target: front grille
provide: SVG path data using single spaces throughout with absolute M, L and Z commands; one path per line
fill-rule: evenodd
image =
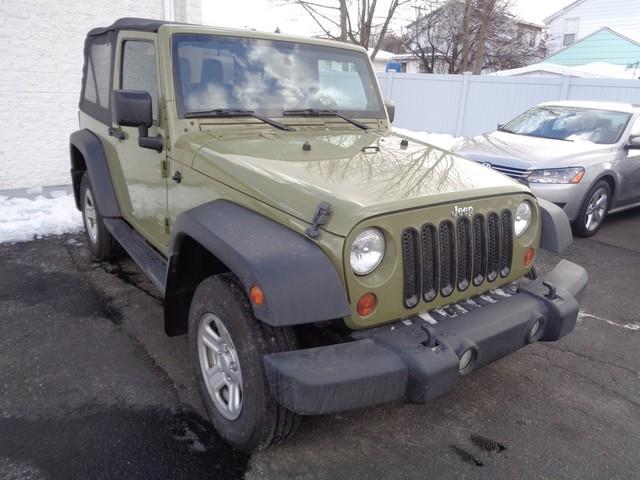
M 527 177 L 530 173 L 530 171 L 526 169 L 522 169 L 518 168 L 502 166 L 503 165 L 488 164 L 489 167 L 512 178 L 518 179 L 522 179 Z
M 438 249 L 437 232 L 436 227 L 431 224 L 426 224 L 421 229 L 422 264 L 423 266 L 423 282 L 422 287 L 423 297 L 425 301 L 429 302 L 436 298 L 439 287 Z
M 417 228 L 409 227 L 403 230 L 401 240 L 404 277 L 403 290 L 403 302 L 406 308 L 414 308 L 421 298 L 426 302 L 431 302 L 439 296 L 448 298 L 455 290 L 464 291 L 472 284 L 477 287 L 486 282 L 493 282 L 499 277 L 507 277 L 511 271 L 514 243 L 512 214 L 510 210 L 504 209 L 499 213 L 492 212 L 487 215 L 477 214 L 471 218 L 461 217 L 455 223 L 450 220 L 444 220 L 437 225 L 429 223 Z
M 402 252 L 404 275 L 403 289 L 404 305 L 408 308 L 412 308 L 417 305 L 420 297 L 420 263 L 419 256 L 418 233 L 414 228 L 408 228 L 403 231 L 402 236 Z

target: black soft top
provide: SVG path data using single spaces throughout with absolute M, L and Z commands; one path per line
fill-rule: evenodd
M 112 31 L 116 32 L 120 30 L 130 30 L 148 32 L 157 32 L 162 25 L 169 24 L 179 24 L 179 22 L 174 22 L 162 20 L 128 17 L 117 19 L 111 26 L 94 28 L 88 32 L 88 36 L 97 36 Z

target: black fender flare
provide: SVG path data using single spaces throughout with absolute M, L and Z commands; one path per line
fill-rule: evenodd
M 345 317 L 351 314 L 347 293 L 338 273 L 327 255 L 312 241 L 300 234 L 249 209 L 225 200 L 215 200 L 179 214 L 174 225 L 170 265 L 179 253 L 182 239 L 188 236 L 200 244 L 235 274 L 247 292 L 254 286 L 259 286 L 264 294 L 264 304 L 252 306 L 256 317 L 267 324 L 277 327 L 317 322 Z M 171 267 L 167 281 L 167 299 L 172 294 Z
M 563 209 L 552 203 L 543 199 L 539 198 L 537 199 L 540 211 L 541 223 L 541 233 L 540 248 L 548 250 L 556 253 L 560 253 L 573 243 L 573 237 L 569 220 Z
M 87 129 L 82 129 L 72 133 L 70 137 L 71 175 L 73 183 L 74 193 L 77 209 L 81 206 L 79 197 L 80 181 L 84 170 L 78 167 L 75 157 L 73 147 L 82 154 L 98 208 L 102 217 L 122 217 L 116 196 L 102 143 L 96 135 Z

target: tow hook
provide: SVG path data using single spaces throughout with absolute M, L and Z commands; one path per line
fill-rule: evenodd
M 428 348 L 435 348 L 437 345 L 437 341 L 435 329 L 431 325 L 423 324 L 422 323 L 421 327 L 424 332 L 427 333 L 428 337 L 422 344 Z
M 556 289 L 556 287 L 551 283 L 547 281 L 542 281 L 542 283 L 548 290 L 548 292 L 544 295 L 547 299 L 554 300 L 557 298 Z

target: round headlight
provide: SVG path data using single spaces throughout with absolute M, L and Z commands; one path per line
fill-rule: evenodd
M 350 264 L 354 272 L 358 275 L 365 275 L 371 273 L 380 263 L 383 257 L 385 249 L 385 241 L 383 233 L 378 228 L 368 228 L 361 232 L 355 239 L 351 247 L 350 258 Z
M 532 215 L 532 211 L 531 204 L 527 201 L 523 201 L 517 206 L 516 213 L 514 223 L 514 230 L 516 237 L 521 236 L 528 228 L 531 223 Z

